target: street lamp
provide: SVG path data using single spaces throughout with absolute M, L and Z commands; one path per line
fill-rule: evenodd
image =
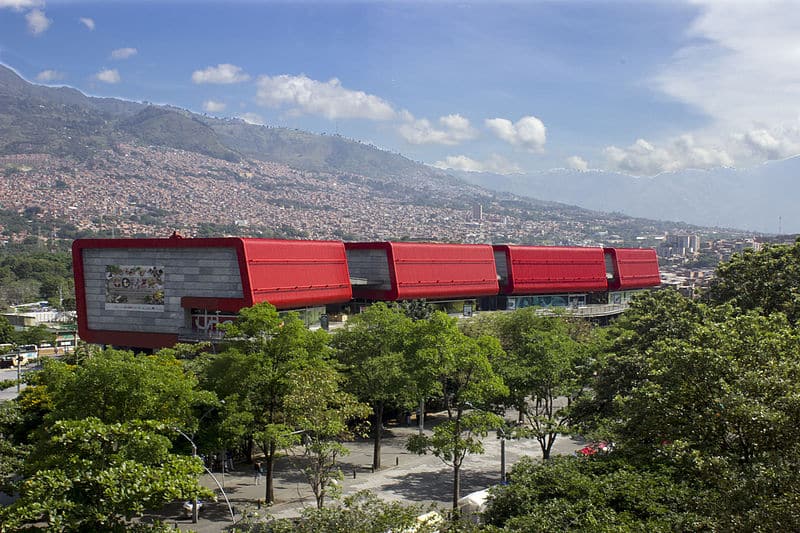
M 230 512 L 232 522 L 235 522 L 234 512 L 229 500 L 222 486 L 210 470 L 203 464 L 204 469 L 211 477 L 215 482 L 225 500 Z M 186 439 L 191 444 L 192 450 L 192 457 L 197 457 L 197 447 L 195 443 L 188 435 L 175 426 L 173 429 Z M 198 519 L 198 500 L 196 494 L 193 501 L 192 514 L 192 523 L 197 523 Z
M 25 358 L 21 353 L 18 353 L 16 357 L 17 369 L 17 393 L 19 394 L 21 391 L 21 365 Z
M 505 448 L 506 434 L 504 428 L 497 429 L 498 438 L 500 439 L 501 471 L 500 470 L 501 479 L 500 477 L 501 484 L 506 484 L 506 467 Z

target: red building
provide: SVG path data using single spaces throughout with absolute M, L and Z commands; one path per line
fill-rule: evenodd
M 521 307 L 583 306 L 587 304 L 612 304 L 609 315 L 641 289 L 660 284 L 657 258 L 654 250 L 607 248 L 595 248 L 393 242 L 344 243 L 339 241 L 309 241 L 235 238 L 187 239 L 176 237 L 165 239 L 81 239 L 72 244 L 79 331 L 81 339 L 94 343 L 141 348 L 161 348 L 182 341 L 214 340 L 219 337 L 217 324 L 234 318 L 239 310 L 267 300 L 280 310 L 298 310 L 308 325 L 323 323 L 323 314 L 351 314 L 370 302 L 426 299 L 447 312 L 469 314 L 476 309 L 515 309 Z
M 405 242 L 345 243 L 351 276 L 354 280 L 353 296 L 360 299 L 389 301 L 419 299 L 442 300 L 498 294 L 498 284 L 492 249 L 490 245 L 415 243 Z
M 279 309 L 298 309 L 349 301 L 352 296 L 344 246 L 340 241 L 301 241 L 235 238 L 193 239 L 172 238 L 167 239 L 83 239 L 73 242 L 73 252 L 79 336 L 88 342 L 147 348 L 170 346 L 182 339 L 194 339 L 212 333 L 217 323 L 241 309 L 267 300 Z

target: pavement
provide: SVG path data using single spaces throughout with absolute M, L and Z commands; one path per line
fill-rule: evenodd
M 373 444 L 371 440 L 351 442 L 346 444 L 351 453 L 339 462 L 343 471 L 342 494 L 347 495 L 363 490 L 369 490 L 384 500 L 423 505 L 435 504 L 447 509 L 452 503 L 452 469 L 432 455 L 416 455 L 405 450 L 405 444 L 409 436 L 418 432 L 417 426 L 387 426 L 382 443 L 382 468 L 374 473 L 371 468 Z M 305 507 L 316 506 L 313 494 L 301 471 L 285 456 L 276 461 L 274 480 L 275 502 L 270 506 L 258 505 L 265 500 L 265 484 L 255 485 L 251 464 L 236 464 L 233 472 L 213 474 L 222 486 L 234 512 L 234 519 L 239 522 L 245 514 L 257 513 L 261 517 L 289 518 L 299 516 Z M 229 509 L 213 478 L 207 474 L 201 480 L 202 485 L 216 490 L 218 501 L 209 503 L 203 511 L 197 524 L 182 516 L 180 502 L 169 505 L 158 512 L 146 515 L 143 520 L 161 520 L 181 531 L 214 532 L 223 531 L 234 524 Z M 500 483 L 500 440 L 491 434 L 484 440 L 485 454 L 467 456 L 461 470 L 461 496 Z M 523 456 L 542 458 L 537 440 L 532 439 L 505 441 L 507 471 Z M 585 444 L 562 435 L 556 439 L 553 454 L 572 454 Z M 426 433 L 438 422 L 446 418 L 446 413 L 426 414 Z
M 0 381 L 9 380 L 17 380 L 17 367 L 12 368 L 0 369 Z M 0 401 L 8 401 L 13 399 L 18 395 L 16 385 L 0 391 Z M 34 365 L 22 366 L 19 373 L 23 376 L 27 373 L 38 368 L 38 367 Z M 21 383 L 19 388 L 23 389 L 26 387 L 26 383 Z

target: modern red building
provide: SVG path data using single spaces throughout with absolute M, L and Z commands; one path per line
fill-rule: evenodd
M 523 307 L 580 307 L 590 304 L 611 304 L 608 314 L 618 313 L 637 290 L 660 285 L 656 251 L 646 249 L 596 248 L 394 242 L 358 242 L 287 240 L 236 238 L 185 239 L 175 236 L 168 239 L 81 239 L 72 243 L 79 336 L 87 342 L 142 348 L 162 348 L 180 342 L 219 339 L 218 323 L 234 319 L 239 310 L 267 300 L 280 310 L 297 310 L 308 325 L 323 324 L 323 316 L 343 319 L 371 302 L 425 299 L 448 312 L 469 315 L 473 310 L 512 309 Z
M 469 244 L 448 244 L 397 242 L 361 242 L 357 243 L 345 243 L 350 273 L 353 280 L 353 296 L 358 299 L 390 301 L 418 299 L 443 300 L 494 295 L 498 293 L 498 282 L 491 245 Z
M 655 249 L 613 248 L 604 248 L 609 276 L 608 286 L 609 290 L 614 291 L 655 287 L 661 284 L 657 255 Z
M 253 304 L 268 301 L 280 309 L 302 309 L 325 305 L 349 301 L 352 297 L 344 245 L 336 241 L 302 241 L 232 238 L 194 239 L 171 238 L 167 239 L 81 239 L 73 242 L 73 256 L 79 336 L 87 342 L 146 348 L 170 346 L 182 339 L 198 339 L 212 334 L 218 322 Z
M 500 280 L 500 293 L 507 295 L 526 295 L 606 291 L 607 287 L 605 256 L 602 248 L 495 245 L 494 249 L 495 259 Z

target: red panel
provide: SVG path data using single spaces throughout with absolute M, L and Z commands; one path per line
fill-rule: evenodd
M 287 309 L 349 301 L 352 297 L 344 244 L 339 241 L 301 241 L 258 239 L 243 239 L 249 282 L 249 289 L 254 303 L 268 301 L 279 309 Z
M 576 292 L 595 292 L 607 290 L 607 282 L 603 248 L 524 246 L 496 245 L 493 250 L 505 253 L 507 269 L 507 282 L 501 289 L 501 293 L 511 295 L 544 294 L 552 294 Z
M 657 255 L 655 249 L 617 248 L 605 248 L 605 253 L 611 255 L 614 272 L 614 278 L 609 283 L 609 289 L 614 290 L 634 289 L 658 286 L 661 284 Z
M 387 291 L 363 289 L 356 286 L 353 290 L 356 297 L 379 300 L 434 299 L 449 299 L 495 295 L 499 292 L 492 248 L 487 245 L 419 243 L 375 242 L 377 243 L 346 243 L 347 248 L 362 249 L 369 248 L 386 250 L 391 281 L 391 289 Z

